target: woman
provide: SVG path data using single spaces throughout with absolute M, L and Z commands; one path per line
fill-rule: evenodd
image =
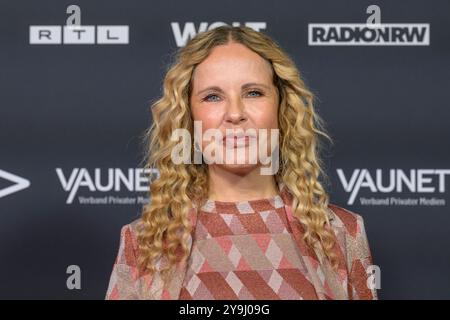
M 147 133 L 148 151 L 146 167 L 159 169 L 159 176 L 150 186 L 150 202 L 144 209 L 141 218 L 122 228 L 119 252 L 114 265 L 106 298 L 111 299 L 377 299 L 376 291 L 369 286 L 367 269 L 371 264 L 371 256 L 361 216 L 329 203 L 329 197 L 319 181 L 319 176 L 324 174 L 319 156 L 319 136 L 330 138 L 321 127 L 321 120 L 313 108 L 313 95 L 306 87 L 294 63 L 282 49 L 266 35 L 246 27 L 223 26 L 199 34 L 178 52 L 177 60 L 165 75 L 163 96 L 152 105 L 153 125 Z M 178 129 L 184 129 L 192 136 L 204 136 L 200 141 L 183 140 L 189 154 L 180 155 Z M 213 139 L 204 139 L 208 130 L 220 134 Z M 278 135 L 278 139 L 268 138 L 267 130 Z M 269 157 L 262 159 L 261 154 L 267 151 Z

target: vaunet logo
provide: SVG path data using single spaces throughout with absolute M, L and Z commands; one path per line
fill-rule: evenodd
M 381 10 L 379 6 L 375 5 L 371 5 L 367 9 L 366 13 L 370 14 L 365 23 L 312 23 L 308 24 L 308 45 L 311 46 L 426 46 L 430 45 L 430 24 L 426 23 L 381 23 Z
M 377 169 L 373 172 L 368 169 L 355 169 L 351 172 L 344 172 L 344 170 L 339 168 L 337 172 L 340 181 L 343 188 L 349 195 L 347 205 L 353 205 L 358 198 L 360 205 L 403 206 L 446 206 L 446 199 L 442 197 L 446 190 L 446 176 L 450 174 L 450 169 L 410 169 L 409 171 L 400 169 L 388 169 L 390 170 Z M 403 196 L 406 193 L 418 196 L 408 197 Z M 440 194 L 442 198 L 436 197 Z M 377 197 L 371 196 L 376 194 Z
M 117 44 L 129 44 L 129 25 L 100 25 L 96 26 L 88 25 L 81 25 L 81 10 L 79 6 L 75 5 L 68 6 L 66 11 L 69 15 L 64 26 L 56 25 L 31 25 L 29 28 L 29 44 L 53 44 L 55 45 L 64 44 L 74 45 L 79 44 L 102 44 L 106 45 Z
M 29 187 L 30 185 L 30 181 L 24 178 L 3 170 L 0 170 L 0 179 L 8 180 L 8 181 L 14 183 L 6 188 L 0 189 L 0 198 L 4 197 L 13 193 L 20 191 Z
M 215 22 L 211 23 L 205 22 L 200 22 L 199 26 L 197 29 L 194 22 L 186 22 L 183 26 L 178 22 L 171 22 L 171 27 L 176 43 L 177 47 L 184 47 L 191 38 L 195 37 L 198 33 L 210 30 L 223 25 L 228 25 L 224 22 Z M 245 22 L 244 25 L 253 29 L 259 31 L 266 29 L 266 22 Z M 242 24 L 238 22 L 234 22 L 230 25 L 235 26 L 239 26 Z
M 72 204 L 75 199 L 81 204 L 95 205 L 112 204 L 146 204 L 149 200 L 148 196 L 118 196 L 117 192 L 147 192 L 149 188 L 149 179 L 153 179 L 159 176 L 157 169 L 141 168 L 131 168 L 124 170 L 117 168 L 96 168 L 90 171 L 86 168 L 74 168 L 68 171 L 61 168 L 56 168 L 56 172 L 63 189 L 68 193 L 66 204 Z

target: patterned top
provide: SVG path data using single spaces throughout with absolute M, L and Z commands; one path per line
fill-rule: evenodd
M 190 257 L 179 299 L 189 300 L 234 299 L 258 300 L 263 299 L 318 299 L 313 286 L 306 278 L 307 271 L 301 262 L 301 256 L 289 225 L 282 198 L 278 195 L 271 198 L 238 202 L 225 202 L 208 200 L 199 211 Z
M 279 198 L 237 203 L 209 202 L 201 208 L 191 208 L 188 213 L 188 218 L 194 227 L 188 235 L 189 259 L 182 259 L 176 266 L 176 271 L 168 280 L 162 279 L 160 271 L 168 262 L 161 258 L 156 265 L 157 271 L 153 274 L 141 270 L 138 264 L 140 253 L 137 239 L 140 226 L 140 218 L 122 227 L 120 238 L 120 243 L 106 294 L 106 299 L 145 299 L 156 300 L 189 299 L 321 299 L 378 299 L 373 276 L 367 272 L 372 265 L 372 258 L 362 216 L 356 213 L 332 203 L 328 204 L 327 213 L 336 243 L 333 250 L 338 261 L 337 268 L 333 268 L 320 251 L 309 247 L 304 240 L 305 228 L 294 214 L 293 205 L 293 196 L 287 188 L 280 188 L 280 196 L 284 203 L 284 209 Z

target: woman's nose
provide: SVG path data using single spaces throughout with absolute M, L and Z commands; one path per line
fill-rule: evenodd
M 239 123 L 244 122 L 247 120 L 247 116 L 245 110 L 245 106 L 243 102 L 240 98 L 236 98 L 228 103 L 226 113 L 226 122 L 234 124 L 241 124 Z

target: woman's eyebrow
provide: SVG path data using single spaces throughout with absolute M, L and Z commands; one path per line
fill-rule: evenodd
M 197 92 L 197 95 L 199 95 L 207 91 L 215 91 L 223 93 L 224 92 L 220 87 L 216 86 L 210 86 Z M 261 86 L 267 89 L 270 87 L 265 84 L 261 83 L 252 82 L 250 83 L 242 84 L 241 89 L 247 89 L 248 87 L 257 86 Z

